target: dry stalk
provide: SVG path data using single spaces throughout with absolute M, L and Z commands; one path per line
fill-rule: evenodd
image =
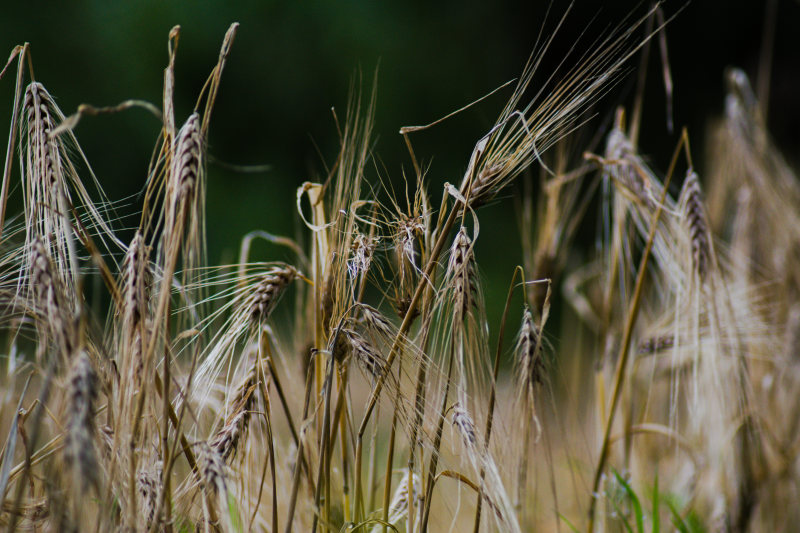
M 616 367 L 612 396 L 603 439 L 597 465 L 595 469 L 593 485 L 590 494 L 590 501 L 588 517 L 588 528 L 589 533 L 594 533 L 594 512 L 596 507 L 597 493 L 608 455 L 611 433 L 622 387 L 626 374 L 627 361 L 630 351 L 630 343 L 640 306 L 642 290 L 646 269 L 655 237 L 657 227 L 674 169 L 681 147 L 685 145 L 688 154 L 688 136 L 684 129 L 681 141 L 677 146 L 664 182 L 662 192 L 651 225 L 646 243 L 637 274 L 634 290 L 626 318 L 621 345 Z

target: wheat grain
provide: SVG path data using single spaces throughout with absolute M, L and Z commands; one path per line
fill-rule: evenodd
M 196 187 L 201 165 L 201 149 L 200 118 L 198 113 L 193 113 L 181 128 L 178 134 L 175 144 L 175 153 L 171 169 L 171 178 L 177 186 L 177 198 L 179 202 L 191 197 Z
M 218 452 L 206 443 L 202 442 L 197 445 L 198 449 L 197 458 L 201 476 L 206 490 L 215 494 L 227 494 L 228 474 L 223 459 Z
M 98 487 L 100 480 L 100 470 L 94 443 L 96 432 L 96 425 L 94 419 L 94 405 L 97 399 L 99 383 L 98 379 L 87 352 L 83 351 L 75 358 L 71 371 L 69 384 L 68 413 L 68 420 L 64 448 L 64 457 L 65 463 L 76 472 L 76 478 L 80 480 L 78 487 L 84 492 L 89 486 Z
M 138 385 L 141 381 L 144 368 L 143 354 L 144 346 L 143 333 L 147 328 L 143 325 L 147 323 L 149 299 L 152 281 L 151 265 L 148 259 L 148 251 L 141 232 L 137 231 L 129 246 L 123 262 L 123 323 L 126 334 L 124 341 L 124 347 L 130 349 L 123 352 L 131 355 L 132 361 L 123 363 L 123 369 L 127 368 L 126 379 L 132 377 L 134 386 Z
M 41 239 L 37 237 L 33 240 L 29 254 L 31 266 L 30 281 L 30 289 L 34 296 L 34 308 L 41 318 L 39 322 L 41 331 L 40 336 L 40 349 L 45 349 L 52 339 L 62 359 L 62 364 L 66 365 L 76 346 L 76 334 L 74 322 L 64 297 L 61 284 L 55 270 L 46 246 Z
M 255 393 L 258 377 L 258 361 L 256 360 L 245 378 L 237 389 L 231 401 L 231 411 L 223 426 L 209 442 L 209 446 L 219 454 L 223 462 L 236 453 L 240 440 L 247 431 L 251 413 L 255 400 Z
M 516 350 L 516 359 L 517 371 L 521 388 L 529 396 L 537 386 L 543 383 L 544 377 L 544 363 L 542 355 L 542 342 L 530 309 L 526 307 L 523 314 L 523 319 L 518 338 Z
M 675 338 L 674 335 L 659 335 L 661 336 L 648 337 L 639 342 L 637 350 L 638 354 L 643 355 L 648 355 L 663 351 L 673 347 L 675 342 Z
M 282 246 L 289 241 L 256 231 L 246 238 L 239 264 L 207 267 L 204 255 L 205 165 L 210 113 L 236 25 L 232 26 L 194 112 L 176 133 L 173 100 L 178 28 L 170 33 L 162 134 L 149 170 L 142 220 L 119 266 L 105 198 L 90 199 L 77 176 L 90 169 L 80 161 L 72 129 L 40 82 L 18 87 L 17 103 L 23 222 L 6 226 L 0 256 L 0 308 L 15 320 L 6 332 L 9 358 L 0 406 L 28 406 L 30 395 L 16 399 L 18 375 L 32 368 L 31 383 L 45 382 L 33 418 L 22 410 L 0 453 L 1 525 L 46 529 L 170 529 L 277 530 L 285 515 L 285 530 L 398 530 L 463 529 L 466 515 L 478 531 L 556 530 L 564 519 L 580 520 L 597 505 L 627 511 L 634 489 L 651 484 L 657 466 L 662 473 L 652 505 L 640 512 L 656 528 L 655 497 L 669 492 L 682 500 L 674 524 L 686 514 L 743 530 L 786 530 L 792 523 L 798 432 L 796 395 L 799 368 L 793 361 L 797 317 L 800 201 L 797 179 L 770 140 L 763 115 L 742 71 L 730 71 L 723 139 L 724 184 L 710 172 L 706 199 L 692 167 L 687 135 L 682 140 L 690 169 L 677 202 L 660 173 L 638 146 L 638 104 L 627 130 L 622 109 L 606 138 L 605 152 L 571 169 L 571 149 L 561 142 L 555 158 L 543 154 L 579 126 L 583 112 L 615 81 L 632 49 L 633 28 L 599 40 L 562 82 L 557 69 L 531 100 L 528 96 L 539 61 L 535 55 L 491 129 L 476 142 L 459 187 L 445 186 L 440 209 L 434 211 L 428 198 L 438 196 L 405 135 L 416 177 L 406 183 L 405 205 L 390 191 L 362 187 L 371 161 L 373 101 L 363 111 L 357 95 L 350 102 L 336 162 L 324 183 L 301 186 L 313 212 L 307 251 L 292 243 L 297 265 L 249 262 L 249 242 L 256 233 Z M 513 179 L 536 162 L 542 163 L 543 216 L 535 220 L 532 202 L 525 208 L 526 274 L 551 275 L 590 258 L 565 298 L 578 303 L 589 327 L 565 326 L 552 347 L 544 338 L 551 286 L 535 293 L 524 309 L 508 381 L 499 369 L 504 349 L 500 340 L 491 380 L 485 381 L 489 333 L 497 333 L 486 312 L 475 253 L 481 207 L 497 200 Z M 590 505 L 580 465 L 598 460 L 595 430 L 606 426 L 594 480 L 609 479 L 607 466 L 630 466 L 629 473 L 596 492 Z M 597 250 L 573 251 L 572 236 L 581 234 L 583 216 L 601 204 Z M 604 394 L 608 367 L 590 365 L 589 354 L 622 344 L 610 403 Z M 593 513 L 603 530 L 632 529 L 630 513 Z M 279 301 L 298 277 L 314 288 L 293 290 L 295 314 L 274 317 Z M 737 189 L 746 190 L 746 208 L 732 225 L 727 216 Z M 45 396 L 51 383 L 66 382 L 64 408 Z M 275 386 L 286 420 L 274 421 L 268 391 Z M 116 379 L 107 378 L 106 353 L 122 364 Z M 34 345 L 37 363 L 20 367 L 21 354 Z M 651 357 L 628 358 L 629 340 L 636 337 L 638 354 Z M 394 304 L 403 323 L 396 324 L 383 314 Z M 521 283 L 515 271 L 505 311 Z M 585 391 L 594 377 L 598 409 Z M 191 447 L 185 435 L 209 437 Z M 362 475 L 362 456 L 369 455 L 369 474 Z M 26 337 L 29 322 L 36 325 L 36 339 Z M 396 480 L 397 461 L 409 465 Z M 543 490 L 549 468 L 552 494 Z M 366 379 L 352 379 L 354 364 Z M 299 346 L 309 346 L 298 363 Z
M 287 265 L 282 267 L 275 267 L 261 277 L 254 289 L 252 295 L 248 298 L 247 307 L 251 320 L 255 322 L 264 321 L 268 318 L 286 287 L 297 277 L 297 271 L 292 267 Z
M 141 499 L 142 504 L 141 511 L 142 522 L 146 525 L 144 526 L 149 529 L 156 517 L 156 513 L 159 495 L 161 490 L 161 475 L 160 471 L 154 473 L 144 470 L 140 470 L 136 478 L 137 491 Z
M 458 402 L 452 408 L 452 421 L 453 425 L 458 431 L 464 443 L 468 448 L 472 449 L 477 446 L 477 439 L 475 426 L 471 416 L 469 414 Z
M 366 339 L 354 330 L 348 329 L 342 332 L 356 361 L 361 369 L 369 376 L 374 379 L 379 379 L 386 369 L 386 361 Z
M 680 195 L 680 202 L 683 207 L 682 211 L 688 228 L 692 252 L 693 265 L 701 281 L 704 281 L 709 271 L 711 259 L 711 241 L 707 217 L 704 205 L 698 176 L 691 168 L 687 173 Z
M 461 227 L 453 242 L 448 267 L 448 275 L 453 279 L 453 303 L 456 314 L 457 320 L 463 320 L 468 314 L 475 303 L 476 283 L 475 262 L 472 243 L 466 232 L 466 228 Z

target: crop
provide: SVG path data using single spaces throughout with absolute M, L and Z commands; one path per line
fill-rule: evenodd
M 0 79 L 17 86 L 0 196 L 0 301 L 6 365 L 0 421 L 5 437 L 0 458 L 0 524 L 8 530 L 105 531 L 501 531 L 562 530 L 657 531 L 669 524 L 681 531 L 777 531 L 797 523 L 798 473 L 798 329 L 800 325 L 800 187 L 797 177 L 770 140 L 757 99 L 743 71 L 730 69 L 725 113 L 707 144 L 706 176 L 699 176 L 688 132 L 682 131 L 665 173 L 652 168 L 636 146 L 641 111 L 619 109 L 602 145 L 575 146 L 603 98 L 668 27 L 659 6 L 602 37 L 551 74 L 538 71 L 551 36 L 542 39 L 491 128 L 477 134 L 460 183 L 435 185 L 413 147 L 414 134 L 444 120 L 400 130 L 412 163 L 399 194 L 375 165 L 371 144 L 376 94 L 354 89 L 339 130 L 340 151 L 323 183 L 304 182 L 294 198 L 305 235 L 292 239 L 257 230 L 243 236 L 237 262 L 211 266 L 205 243 L 206 146 L 215 100 L 239 25 L 232 24 L 191 115 L 177 119 L 173 106 L 179 26 L 171 30 L 161 105 L 133 100 L 106 109 L 85 105 L 66 117 L 42 83 L 32 78 L 29 44 L 14 48 Z M 77 143 L 78 121 L 143 107 L 163 123 L 142 192 L 143 206 L 132 228 L 125 228 Z M 508 292 L 500 323 L 488 322 L 476 240 L 502 237 L 503 230 L 480 224 L 481 207 L 508 199 L 520 180 L 530 186 L 516 205 L 520 215 L 522 264 L 508 271 Z M 253 262 L 250 247 L 263 239 L 287 261 Z M 551 332 L 550 314 L 560 305 L 580 317 Z M 598 247 L 584 251 L 577 234 L 595 218 Z M 19 195 L 22 213 L 7 213 L 9 195 Z

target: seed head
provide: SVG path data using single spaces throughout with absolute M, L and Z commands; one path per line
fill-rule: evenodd
M 222 460 L 226 461 L 230 456 L 235 454 L 241 438 L 247 430 L 252 409 L 255 399 L 254 393 L 257 383 L 258 360 L 256 361 L 248 374 L 238 388 L 231 403 L 231 412 L 222 428 L 209 442 L 209 446 L 218 453 Z
M 516 357 L 516 362 L 520 379 L 524 388 L 532 390 L 539 384 L 543 383 L 544 367 L 544 363 L 542 357 L 542 347 L 539 333 L 530 310 L 526 306 L 523 316 L 522 324 L 517 342 Z
M 383 357 L 379 353 L 365 338 L 355 331 L 351 329 L 345 329 L 340 333 L 339 338 L 342 342 L 337 344 L 337 350 L 346 350 L 354 356 L 358 364 L 366 374 L 378 380 L 385 370 L 386 363 Z
M 351 256 L 347 263 L 348 273 L 352 279 L 356 279 L 359 275 L 368 271 L 371 263 L 373 253 L 377 243 L 377 239 L 356 232 L 351 248 Z
M 401 480 L 392 498 L 389 509 L 389 522 L 393 524 L 397 523 L 405 517 L 408 513 L 409 493 L 409 481 L 408 470 L 404 470 Z M 420 490 L 421 482 L 419 476 L 414 472 L 411 477 L 411 488 L 412 498 L 415 504 L 419 503 L 421 496 Z
M 455 308 L 458 318 L 463 319 L 467 314 L 474 303 L 474 295 L 476 291 L 475 276 L 475 263 L 472 243 L 468 236 L 465 228 L 461 227 L 453 242 L 448 267 L 448 273 L 453 282 Z
M 147 249 L 141 232 L 137 231 L 129 246 L 123 262 L 124 280 L 125 321 L 132 330 L 140 323 L 148 299 L 150 282 L 152 278 Z
M 257 283 L 251 296 L 248 297 L 248 302 L 247 306 L 251 319 L 255 322 L 262 320 L 266 320 L 272 312 L 284 290 L 297 277 L 297 272 L 292 266 L 286 265 L 282 267 L 276 267 L 267 272 Z
M 638 354 L 652 354 L 671 348 L 674 344 L 675 339 L 673 335 L 662 335 L 653 337 L 647 338 L 640 342 L 638 346 Z
M 197 182 L 200 169 L 201 157 L 201 143 L 200 120 L 199 114 L 194 112 L 187 120 L 178 133 L 175 145 L 175 151 L 172 164 L 172 179 L 177 189 L 179 199 L 191 197 Z
M 694 267 L 701 281 L 704 281 L 708 272 L 711 254 L 710 250 L 711 240 L 703 198 L 697 174 L 690 169 L 684 182 L 680 195 L 680 202 L 689 233 Z
M 219 453 L 205 442 L 198 443 L 199 450 L 197 457 L 201 476 L 207 490 L 216 493 L 227 493 L 227 477 L 225 465 L 223 460 Z
M 474 423 L 468 412 L 457 402 L 453 407 L 452 423 L 461 435 L 465 445 L 470 448 L 477 446 L 477 438 Z
M 80 487 L 84 492 L 89 485 L 97 486 L 99 481 L 99 467 L 94 446 L 94 438 L 96 431 L 94 419 L 94 406 L 98 393 L 98 379 L 86 352 L 81 352 L 75 360 L 71 370 L 69 385 L 69 411 L 64 450 L 65 463 L 76 471 L 81 482 Z

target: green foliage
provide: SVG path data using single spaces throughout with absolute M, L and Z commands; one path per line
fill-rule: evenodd
M 650 500 L 650 509 L 644 508 L 642 501 L 627 478 L 617 470 L 612 470 L 612 481 L 606 491 L 606 498 L 615 511 L 615 517 L 611 520 L 619 522 L 627 533 L 660 533 L 661 526 L 663 503 L 668 507 L 671 524 L 682 533 L 704 533 L 706 529 L 697 515 L 691 511 L 687 513 L 683 511 L 679 496 L 671 493 L 662 493 L 659 489 L 659 479 L 657 471 L 655 475 Z M 570 523 L 573 530 L 578 531 Z

